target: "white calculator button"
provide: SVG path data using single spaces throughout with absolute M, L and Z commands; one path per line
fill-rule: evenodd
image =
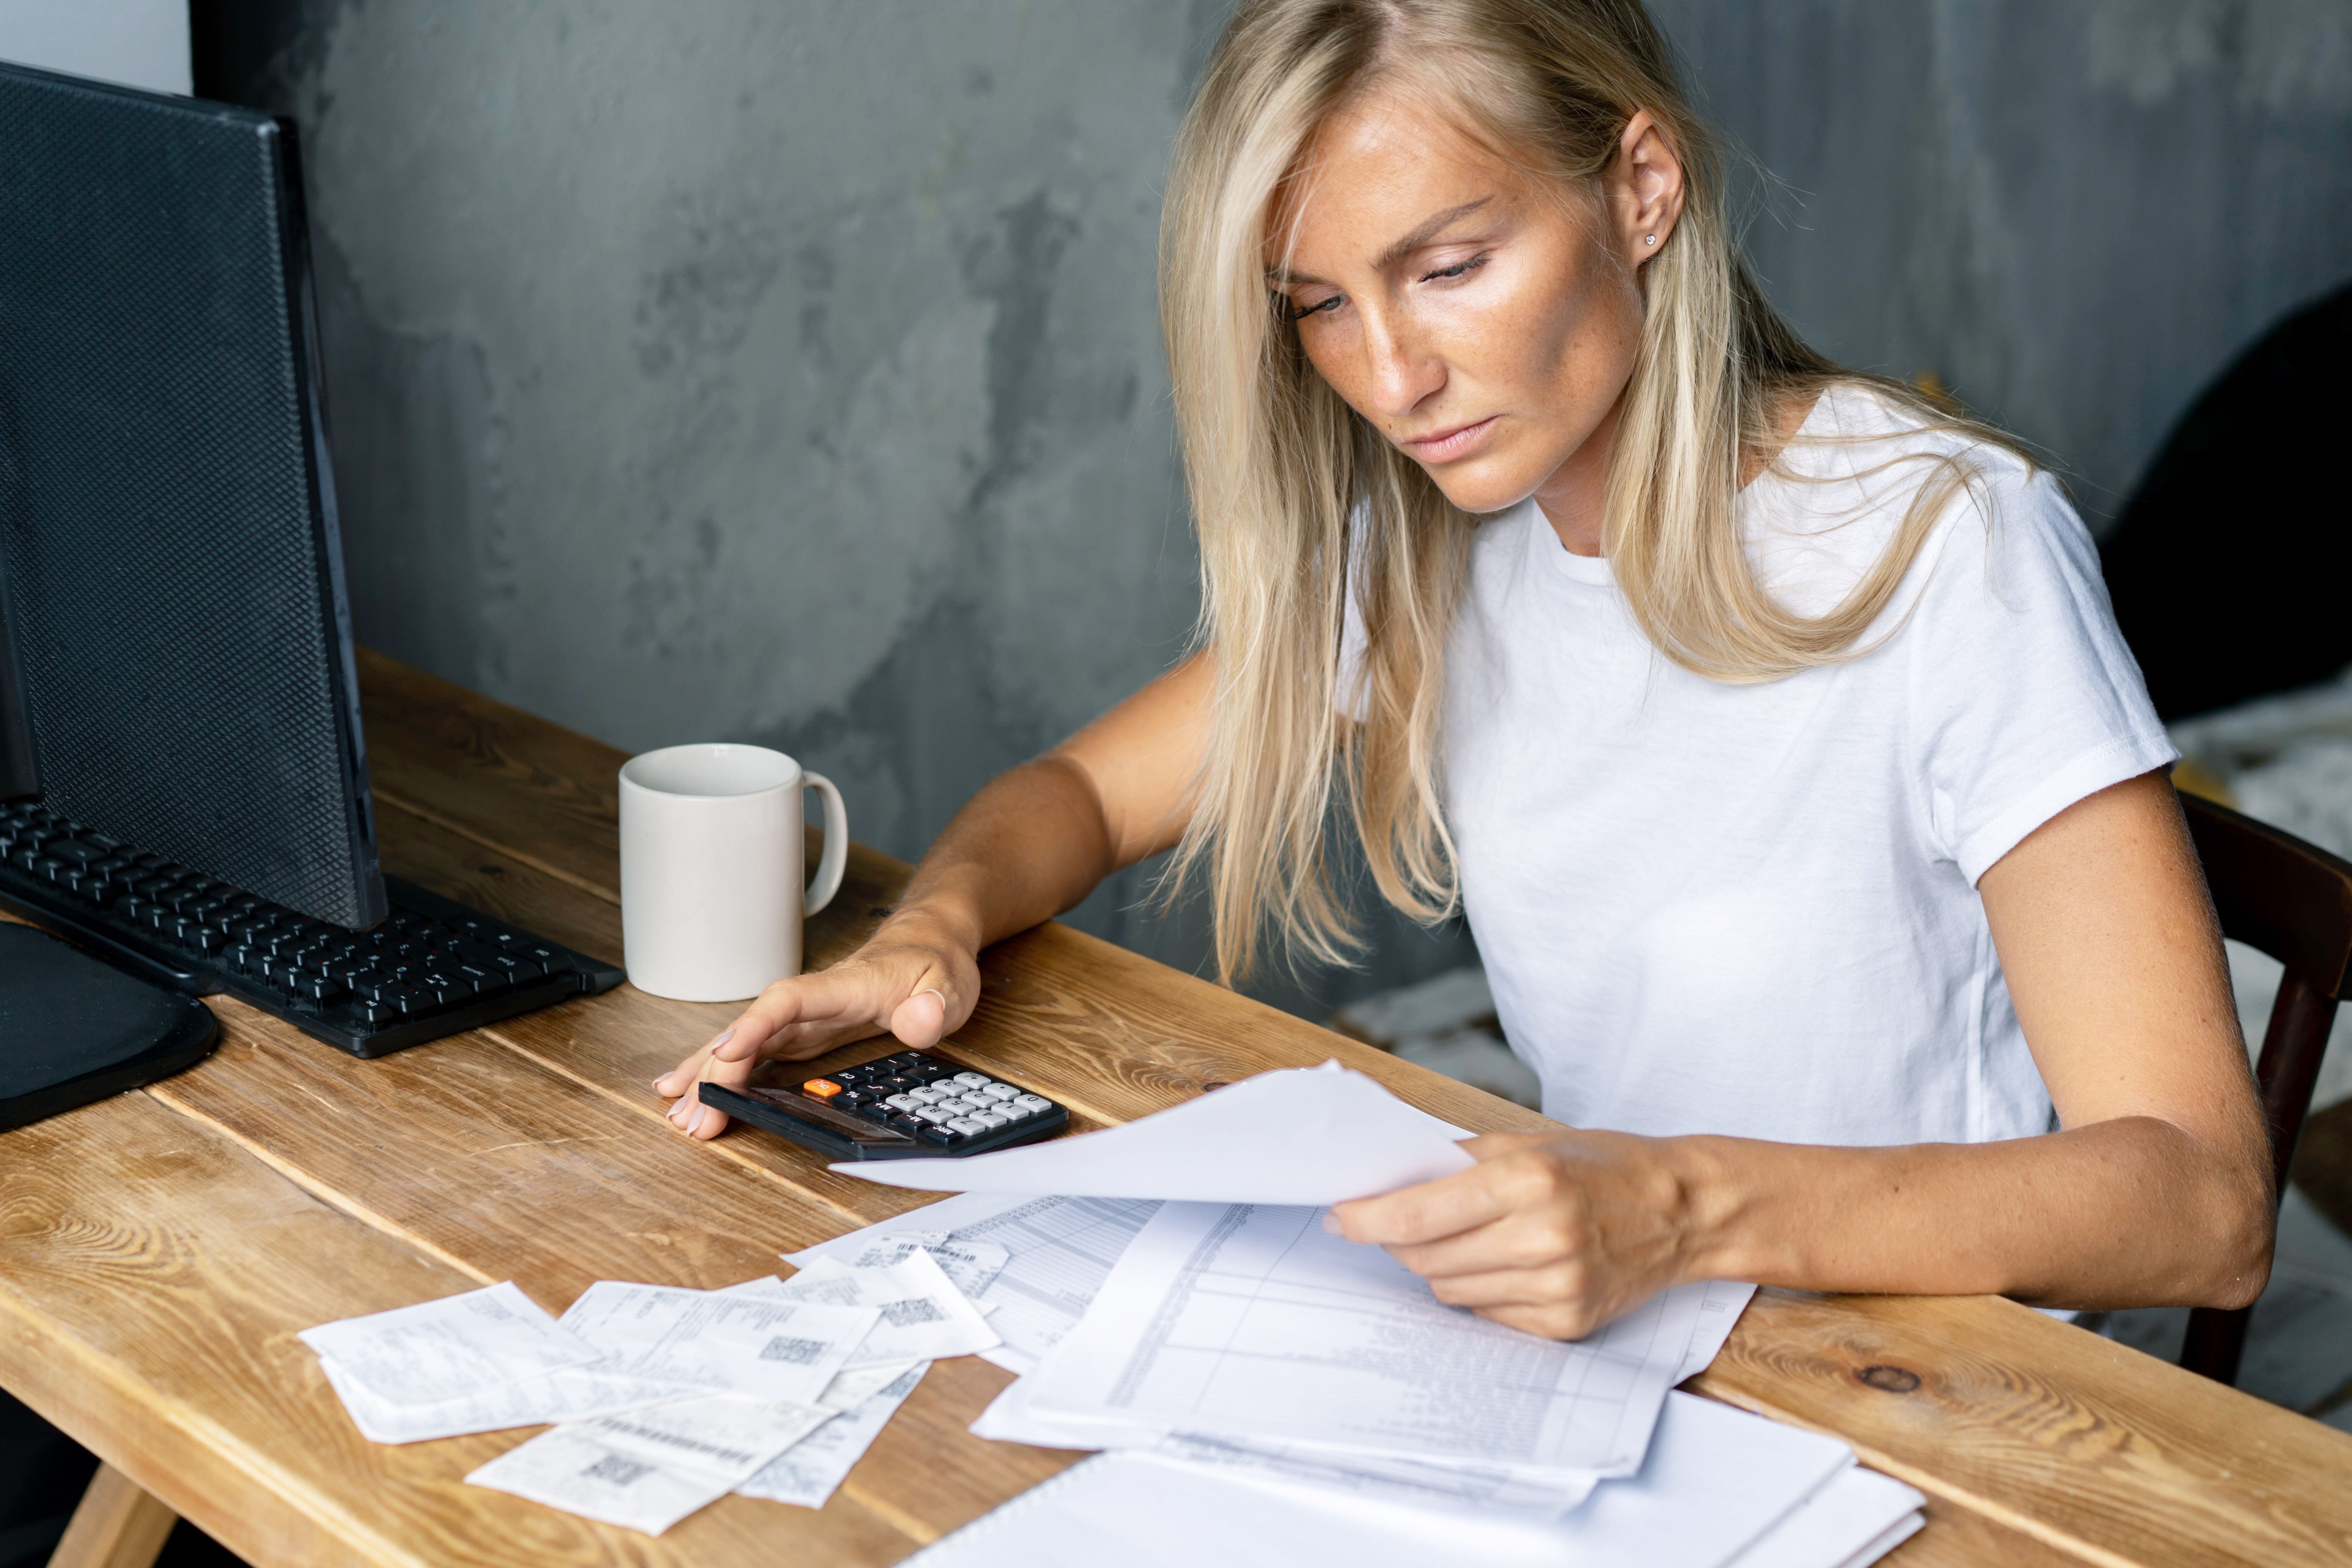
M 952 1113 L 934 1106 L 920 1109 L 914 1113 L 922 1120 L 936 1125 L 947 1125 L 956 1119 Z
M 1010 1086 L 1000 1083 L 995 1083 L 977 1092 L 992 1100 L 1001 1101 L 1017 1099 L 1021 1091 Z
M 890 1096 L 884 1103 L 895 1110 L 905 1111 L 911 1111 L 920 1109 L 922 1103 L 906 1093 Z
M 1010 1121 L 1017 1121 L 1027 1119 L 1033 1112 L 1016 1100 L 999 1102 L 990 1108 L 990 1113 L 999 1115 Z
M 939 1108 L 961 1114 L 968 1114 L 981 1108 L 982 1102 L 965 1095 L 958 1095 L 939 1101 Z
M 1010 1124 L 1010 1119 L 996 1111 L 983 1111 L 970 1119 L 980 1122 L 983 1127 L 992 1130 Z
M 919 1088 L 908 1091 L 908 1097 L 922 1105 L 934 1105 L 947 1097 L 939 1090 L 929 1088 Z
M 945 1123 L 951 1131 L 968 1135 L 987 1130 L 985 1124 L 980 1120 L 971 1117 L 958 1117 Z
M 1031 1113 L 1040 1113 L 1051 1109 L 1051 1102 L 1042 1097 L 1032 1094 L 1022 1094 L 1012 1103 L 1020 1106 Z
M 967 1089 L 977 1089 L 986 1086 L 991 1080 L 983 1075 L 968 1071 L 955 1075 L 951 1081 Z

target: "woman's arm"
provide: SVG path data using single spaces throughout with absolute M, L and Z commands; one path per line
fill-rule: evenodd
M 1336 1217 L 1350 1239 L 1381 1243 L 1431 1280 L 1439 1299 L 1538 1333 L 1577 1338 L 1669 1285 L 1714 1277 L 1824 1290 L 1940 1294 L 2000 1293 L 2049 1306 L 2248 1305 L 2266 1281 L 2274 1227 L 2269 1156 L 2215 923 L 2176 798 L 2160 773 L 2102 790 L 2047 822 L 1983 875 L 1979 889 L 2018 1015 L 2064 1130 L 1993 1144 L 1835 1149 L 1711 1137 L 1653 1139 L 1599 1132 L 1493 1135 L 1469 1144 L 1481 1163 L 1457 1176 L 1338 1207 Z
M 982 947 L 1051 918 L 1082 900 L 1106 875 L 1175 844 L 1190 815 L 1187 792 L 1202 755 L 1213 679 L 1206 657 L 1196 654 L 1055 750 L 992 781 L 958 813 L 917 868 L 902 900 L 866 944 L 834 967 L 773 984 L 718 1038 L 654 1083 L 657 1091 L 678 1100 L 671 1120 L 697 1137 L 716 1137 L 729 1120 L 689 1095 L 709 1058 L 712 1080 L 738 1086 L 767 1058 L 807 1058 L 839 1044 L 887 1030 L 909 1047 L 932 1046 L 968 1017 L 980 994 L 976 957 Z

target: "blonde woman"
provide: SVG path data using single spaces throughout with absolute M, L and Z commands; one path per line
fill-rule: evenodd
M 2006 1294 L 2047 1307 L 2250 1303 L 2265 1282 L 2273 1236 L 2265 1142 L 2208 901 L 2165 771 L 2173 756 L 2113 624 L 2088 537 L 2055 486 L 1999 437 L 1815 356 L 1772 314 L 1736 256 L 1715 152 L 1638 0 L 1242 0 L 1181 135 L 1163 220 L 1162 307 L 1206 590 L 1198 652 L 1061 747 L 992 783 L 949 826 L 871 942 L 835 968 L 771 987 L 708 1052 L 722 1082 L 883 1029 L 919 1047 L 961 1025 L 978 998 L 978 950 L 1076 904 L 1108 872 L 1169 848 L 1210 890 L 1229 975 L 1268 941 L 1318 959 L 1345 954 L 1349 926 L 1327 879 L 1326 820 L 1352 814 L 1382 896 L 1419 918 L 1467 913 L 1509 1035 L 1567 1131 L 1479 1138 L 1472 1171 L 1338 1210 L 1348 1237 L 1387 1246 L 1447 1300 L 1539 1334 L 1578 1337 L 1670 1284 L 1718 1277 L 1827 1290 Z M 657 1083 L 691 1136 L 716 1137 L 726 1119 L 692 1100 L 701 1053 Z

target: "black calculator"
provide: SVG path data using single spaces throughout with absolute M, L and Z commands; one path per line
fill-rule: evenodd
M 1068 1128 L 1067 1109 L 1047 1099 L 924 1052 L 908 1051 L 806 1080 L 795 1089 L 751 1086 L 740 1090 L 707 1081 L 698 1087 L 701 1101 L 730 1115 L 845 1161 L 971 1155 L 1046 1138 Z

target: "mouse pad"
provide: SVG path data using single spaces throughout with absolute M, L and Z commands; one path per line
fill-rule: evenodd
M 211 1051 L 218 1031 L 215 1016 L 200 1001 L 135 978 L 34 927 L 0 922 L 0 1129 L 18 1126 L 167 1076 L 192 1064 Z

